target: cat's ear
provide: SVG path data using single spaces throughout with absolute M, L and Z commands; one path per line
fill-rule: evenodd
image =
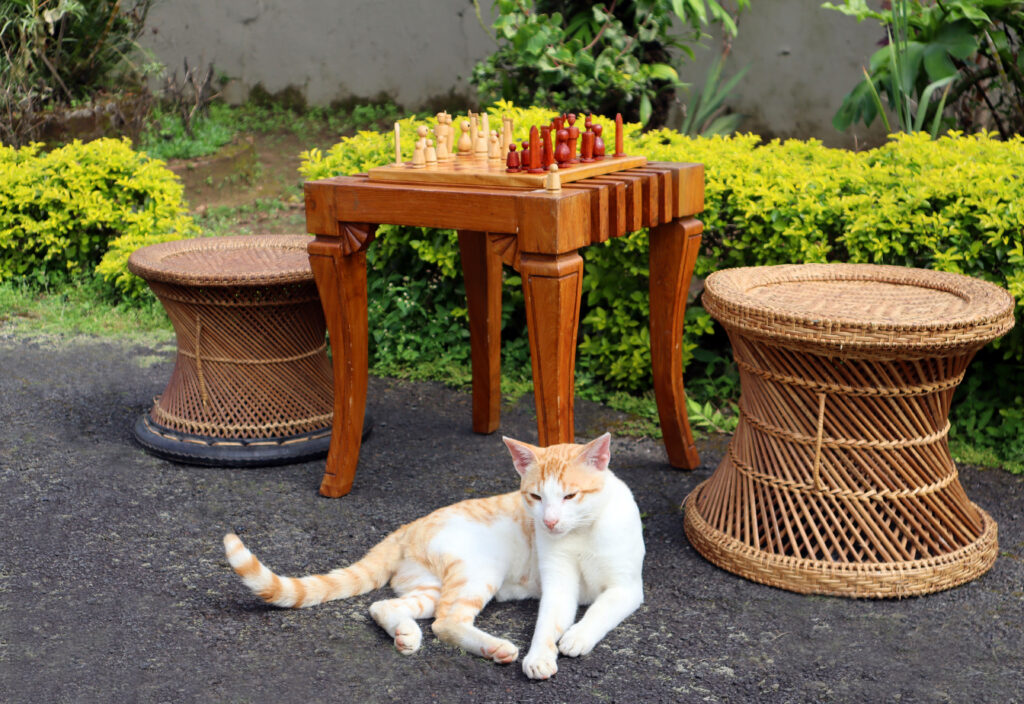
M 537 462 L 536 448 L 526 443 L 503 436 L 503 440 L 509 450 L 513 460 L 514 465 L 518 473 L 522 476 L 531 465 Z
M 606 433 L 584 446 L 577 458 L 578 461 L 596 470 L 601 471 L 607 470 L 610 462 L 610 447 L 611 437 L 610 433 Z

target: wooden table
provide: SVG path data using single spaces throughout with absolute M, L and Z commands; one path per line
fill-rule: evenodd
M 457 229 L 469 312 L 473 385 L 473 431 L 487 434 L 498 428 L 500 401 L 501 264 L 513 266 L 522 276 L 530 342 L 540 445 L 573 442 L 574 367 L 583 273 L 582 247 L 650 227 L 650 326 L 655 393 L 669 461 L 675 467 L 694 468 L 699 462 L 685 409 L 681 356 L 681 340 L 686 298 L 704 226 L 693 216 L 703 210 L 703 165 L 649 162 L 643 166 L 564 184 L 560 190 L 385 182 L 362 175 L 337 177 L 305 183 L 307 229 L 316 236 L 308 248 L 333 347 L 334 383 L 334 427 L 321 494 L 337 498 L 350 491 L 358 461 L 368 379 L 368 345 L 366 252 L 379 224 Z

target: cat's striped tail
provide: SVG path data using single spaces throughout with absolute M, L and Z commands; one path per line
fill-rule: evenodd
M 373 548 L 360 560 L 346 568 L 338 568 L 326 574 L 314 575 L 298 578 L 279 576 L 263 565 L 245 546 L 237 535 L 230 533 L 223 538 L 227 558 L 231 566 L 253 592 L 264 600 L 277 606 L 301 608 L 315 605 L 328 601 L 362 594 L 381 587 L 389 581 L 401 557 L 401 547 L 398 532 L 391 534 Z

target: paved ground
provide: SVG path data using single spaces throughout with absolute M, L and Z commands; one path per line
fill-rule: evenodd
M 721 455 L 721 443 L 701 443 L 705 465 L 690 474 L 670 469 L 656 441 L 616 440 L 612 467 L 633 489 L 646 520 L 646 604 L 586 658 L 562 661 L 553 681 L 530 683 L 517 666 L 498 666 L 459 652 L 428 635 L 420 653 L 401 657 L 366 613 L 372 595 L 301 611 L 278 610 L 258 604 L 226 566 L 220 540 L 227 529 L 236 529 L 272 568 L 292 574 L 326 570 L 356 558 L 390 529 L 447 502 L 515 489 L 516 477 L 500 439 L 469 433 L 470 397 L 436 385 L 371 380 L 370 406 L 379 423 L 365 446 L 354 492 L 340 500 L 323 499 L 315 493 L 323 466 L 316 462 L 268 470 L 197 469 L 172 465 L 142 453 L 131 441 L 130 425 L 162 388 L 170 371 L 170 353 L 123 343 L 0 340 L 0 701 L 16 702 L 521 702 L 1012 702 L 1024 699 L 1024 481 L 1001 471 L 962 470 L 966 492 L 999 521 L 1001 555 L 992 571 L 969 585 L 931 596 L 891 602 L 801 596 L 748 582 L 710 565 L 690 547 L 683 533 L 679 503 L 711 470 Z M 532 629 L 536 602 L 490 605 L 480 619 L 483 626 L 524 646 Z M 523 403 L 504 412 L 501 432 L 527 440 L 536 437 L 531 407 Z M 578 432 L 591 438 L 619 418 L 596 404 L 579 404 Z

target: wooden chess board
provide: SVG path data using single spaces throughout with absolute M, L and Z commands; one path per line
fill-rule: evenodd
M 393 164 L 370 169 L 368 175 L 371 180 L 442 185 L 468 185 L 498 187 L 544 188 L 546 173 L 507 172 L 504 160 L 493 160 L 485 158 L 455 156 L 455 158 L 422 168 L 413 168 L 410 161 L 401 165 Z M 561 165 L 558 172 L 562 184 L 645 165 L 648 160 L 643 156 L 607 156 L 593 161 Z

